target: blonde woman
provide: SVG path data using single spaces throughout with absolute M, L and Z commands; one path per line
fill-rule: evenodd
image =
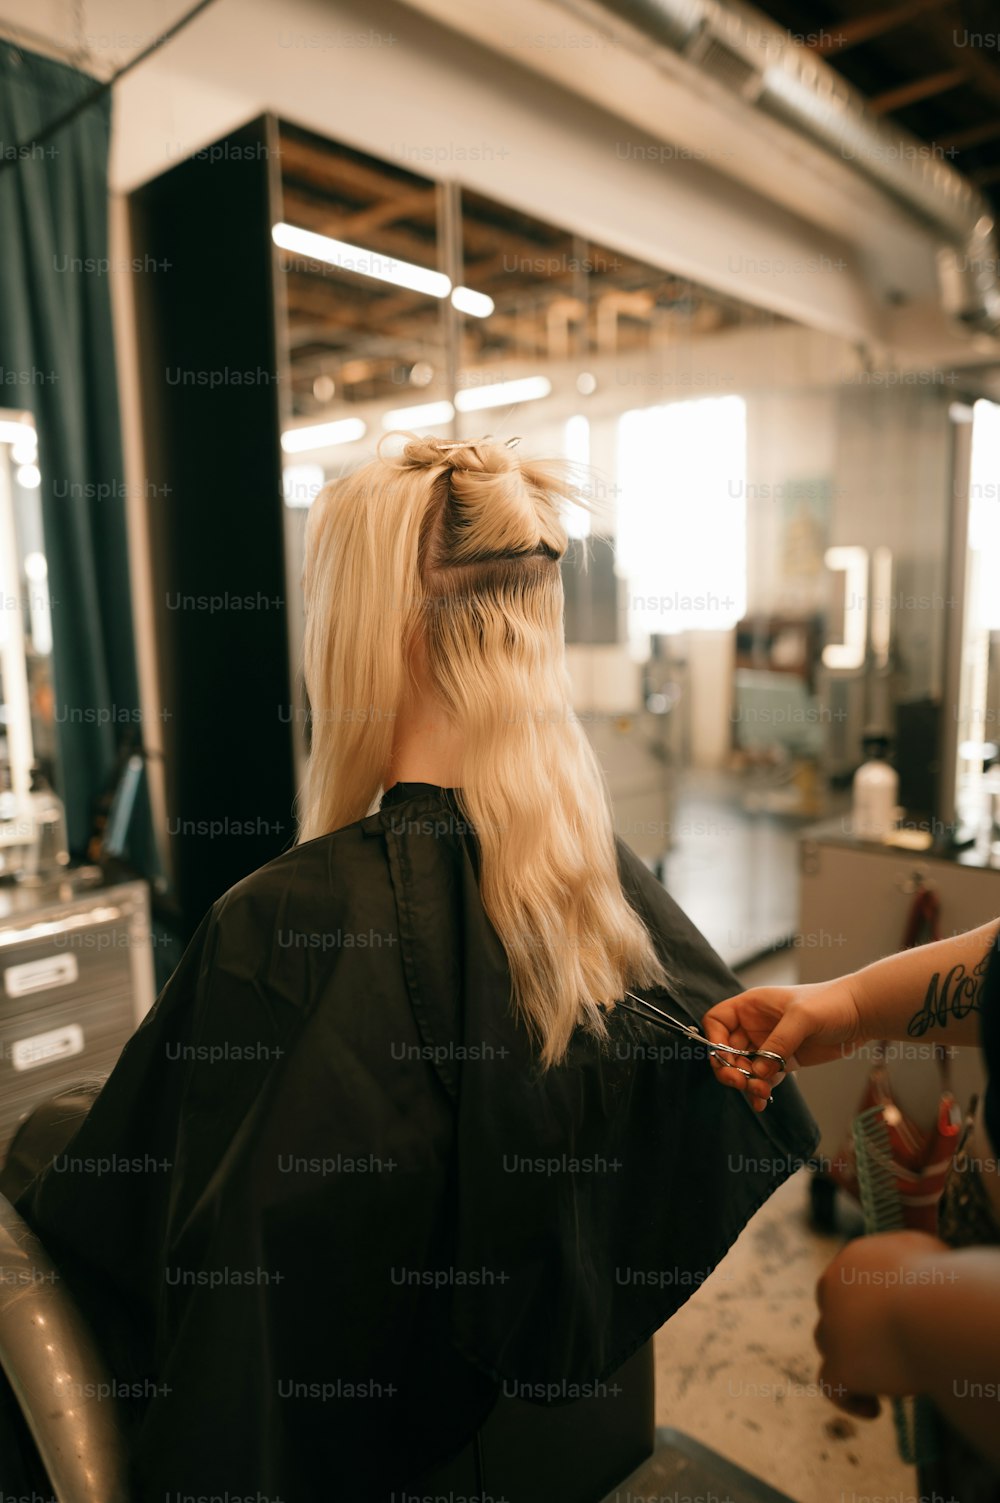
M 813 1126 L 789 1082 L 763 1117 L 714 1085 L 704 1046 L 662 1026 L 646 1002 L 693 1026 L 736 980 L 614 830 L 604 778 L 572 710 L 562 639 L 564 508 L 578 496 L 570 473 L 490 441 L 450 443 L 408 436 L 398 457 L 379 457 L 320 494 L 308 523 L 304 671 L 311 707 L 311 753 L 297 845 L 220 897 L 69 1148 L 21 1201 L 89 1314 L 121 1379 L 139 1387 L 132 1415 L 136 1499 L 208 1494 L 388 1500 L 396 1491 L 598 1500 L 649 1446 L 649 1386 L 639 1412 L 619 1399 L 652 1334 L 709 1275 L 756 1208 L 814 1147 Z M 138 1177 L 86 1169 L 112 1152 L 148 1165 Z M 531 1461 L 517 1454 L 530 1432 Z

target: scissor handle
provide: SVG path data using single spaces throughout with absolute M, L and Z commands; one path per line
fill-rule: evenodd
M 786 1073 L 786 1062 L 783 1056 L 774 1051 L 762 1050 L 753 1050 L 753 1057 L 760 1059 L 768 1059 L 777 1062 L 781 1073 Z
M 755 1078 L 752 1071 L 731 1062 L 725 1062 L 727 1067 L 734 1070 L 748 1080 Z M 713 1052 L 710 1047 L 709 1054 Z
M 786 1062 L 780 1054 L 767 1050 L 743 1049 L 723 1044 L 714 1043 L 710 1040 L 706 1040 L 710 1052 L 723 1052 L 748 1059 L 767 1059 L 777 1062 L 783 1074 L 786 1069 Z M 753 1072 L 744 1072 L 742 1073 L 749 1074 Z
M 705 1041 L 711 1052 L 722 1052 L 748 1058 L 753 1056 L 754 1052 L 734 1046 L 716 1043 L 706 1039 Z

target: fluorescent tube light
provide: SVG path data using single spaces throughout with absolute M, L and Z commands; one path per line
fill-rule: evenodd
M 451 290 L 451 281 L 445 274 L 288 224 L 280 222 L 272 227 L 272 240 L 281 248 L 347 271 L 439 298 L 446 297 Z
M 356 418 L 349 418 L 321 424 L 314 424 L 285 430 L 281 437 L 281 447 L 285 453 L 301 453 L 356 441 L 365 435 L 367 427 L 363 420 Z
M 387 430 L 437 426 L 450 422 L 454 415 L 455 410 L 453 404 L 447 399 L 390 410 L 384 413 L 381 420 L 383 428 Z
M 505 406 L 547 397 L 552 389 L 550 380 L 543 376 L 538 376 L 496 383 L 479 387 L 464 388 L 456 393 L 454 403 L 459 412 L 468 412 Z
M 495 304 L 492 298 L 485 294 L 460 285 L 451 292 L 451 303 L 458 311 L 475 317 L 484 318 L 489 316 L 494 312 Z

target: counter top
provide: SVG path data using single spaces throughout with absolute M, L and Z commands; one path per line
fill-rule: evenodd
M 34 913 L 72 903 L 84 895 L 101 890 L 106 884 L 101 867 L 88 865 L 67 869 L 57 880 L 34 883 L 0 881 L 0 923 L 27 917 Z
M 978 853 L 972 845 L 958 847 L 943 837 L 933 838 L 931 831 L 915 828 L 898 832 L 931 837 L 926 845 L 863 838 L 851 833 L 851 817 L 849 811 L 838 817 L 822 821 L 807 827 L 800 832 L 800 841 L 831 845 L 899 858 L 924 859 L 947 862 L 959 866 L 1000 873 L 1000 856 L 993 856 L 992 860 Z

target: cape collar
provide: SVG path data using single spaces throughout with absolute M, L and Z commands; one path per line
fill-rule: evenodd
M 461 790 L 454 788 L 447 788 L 435 784 L 423 782 L 397 782 L 384 792 L 380 804 L 380 808 L 397 804 L 414 797 L 430 794 L 445 798 L 456 795 Z

